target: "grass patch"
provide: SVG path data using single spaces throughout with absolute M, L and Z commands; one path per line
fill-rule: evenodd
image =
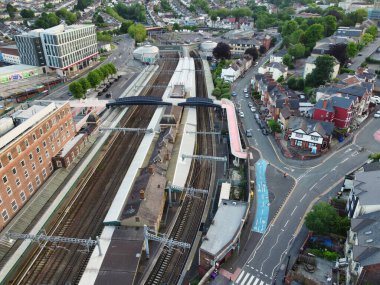
M 107 7 L 105 11 L 108 14 L 112 17 L 119 21 L 119 22 L 124 23 L 122 22 L 127 22 L 124 18 L 119 15 L 116 10 L 115 10 L 111 7 Z

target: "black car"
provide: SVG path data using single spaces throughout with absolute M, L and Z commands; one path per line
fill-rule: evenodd
M 269 133 L 266 128 L 263 128 L 262 130 L 262 134 L 266 136 L 269 134 Z
M 261 119 L 259 122 L 258 120 L 258 124 L 260 128 L 261 129 L 265 129 L 265 124 Z

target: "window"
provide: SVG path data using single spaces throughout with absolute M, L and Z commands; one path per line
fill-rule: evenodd
M 63 126 L 60 126 L 60 131 L 63 131 Z
M 20 179 L 18 177 L 16 180 L 16 185 L 19 186 L 21 185 Z
M 46 148 L 47 144 L 46 146 L 46 141 L 43 141 L 43 147 Z
M 30 160 L 34 159 L 33 158 L 33 154 L 31 152 L 29 155 Z
M 53 151 L 55 151 L 55 147 L 53 143 L 51 147 Z
M 49 162 L 49 170 L 52 171 L 53 171 L 53 166 L 51 162 Z
M 25 140 L 24 142 L 26 147 L 30 146 L 29 145 L 29 144 L 28 140 Z
M 46 158 L 49 158 L 49 153 L 46 149 L 45 154 Z
M 41 156 L 40 155 L 39 160 L 39 161 L 41 165 L 43 161 Z
M 57 143 L 59 147 L 61 143 L 60 139 L 57 139 Z
M 34 178 L 36 179 L 37 186 L 39 186 L 41 182 L 40 181 L 40 177 L 38 175 Z
M 38 139 L 37 138 L 35 134 L 32 135 L 34 141 Z
M 39 129 L 41 136 L 43 133 L 43 132 L 42 128 Z
M 47 173 L 45 167 L 42 171 L 43 177 L 46 178 Z
M 0 206 L 3 202 L 3 201 L 0 195 Z
M 31 182 L 28 184 L 28 189 L 31 194 L 33 191 L 33 186 Z
M 16 200 L 14 200 L 11 202 L 11 206 L 14 212 L 16 212 L 18 208 Z
M 303 134 L 297 133 L 294 135 L 298 138 L 303 138 Z
M 6 175 L 4 175 L 2 179 L 3 179 L 3 183 L 7 183 L 8 181 L 8 179 Z
M 35 170 L 36 168 L 35 163 L 32 163 L 32 169 Z
M 24 203 L 26 199 L 26 197 L 25 192 L 21 191 L 20 194 L 21 199 Z
M 15 174 L 17 173 L 17 171 L 15 167 L 12 168 L 12 173 Z
M 1 162 L 0 163 L 0 168 L 4 167 L 3 166 Z
M 2 215 L 4 222 L 8 220 L 9 218 L 7 211 L 7 210 L 4 209 L 2 212 Z
M 6 190 L 7 194 L 10 195 L 12 194 L 12 190 L 10 186 L 8 186 Z
M 302 141 L 298 140 L 296 142 L 297 147 L 298 146 L 302 146 Z
M 20 162 L 22 167 L 25 167 L 25 161 L 23 160 Z
M 17 153 L 21 153 L 21 147 L 18 145 L 16 148 Z
M 27 170 L 25 170 L 24 173 L 24 174 L 27 179 L 29 175 Z
M 309 143 L 309 148 L 316 147 L 316 144 L 314 143 Z
M 319 137 L 313 136 L 311 136 L 311 140 L 314 141 L 318 141 Z
M 8 153 L 7 156 L 9 161 L 13 160 L 12 159 L 12 157 L 11 153 Z
M 40 153 L 40 148 L 38 146 L 36 149 L 37 154 L 38 153 Z

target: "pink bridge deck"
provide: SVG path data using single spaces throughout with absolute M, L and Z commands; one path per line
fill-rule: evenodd
M 234 103 L 227 99 L 222 99 L 222 105 L 221 103 L 223 109 L 226 109 L 229 133 L 231 152 L 235 157 L 243 159 L 247 159 L 247 152 L 245 152 L 242 148 L 239 132 L 237 120 Z

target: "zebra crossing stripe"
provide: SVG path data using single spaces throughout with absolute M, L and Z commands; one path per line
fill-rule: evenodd
M 245 273 L 245 271 L 243 270 L 236 281 L 237 285 L 238 284 Z
M 253 276 L 252 275 L 247 284 L 248 285 L 250 285 L 255 277 Z
M 242 285 L 244 285 L 249 277 L 250 275 L 248 272 L 247 274 L 244 278 L 241 284 Z

